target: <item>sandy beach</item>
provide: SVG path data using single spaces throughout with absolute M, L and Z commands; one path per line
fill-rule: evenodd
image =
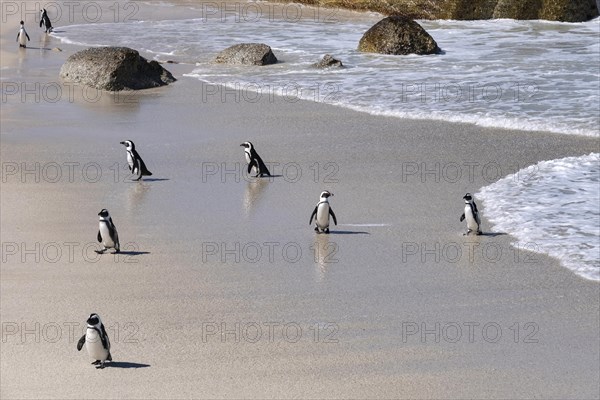
M 62 83 L 58 75 L 64 60 L 82 47 L 64 44 L 39 30 L 31 14 L 25 22 L 32 44 L 24 51 L 14 42 L 20 16 L 3 4 L 1 47 L 2 93 L 0 151 L 2 174 L 0 197 L 2 260 L 0 271 L 1 348 L 0 365 L 0 397 L 4 399 L 46 398 L 65 399 L 302 398 L 587 399 L 600 398 L 600 286 L 562 267 L 558 260 L 528 251 L 534 243 L 511 244 L 515 239 L 490 227 L 481 204 L 484 235 L 464 237 L 462 196 L 539 161 L 599 152 L 597 138 L 484 128 L 473 125 L 381 117 L 324 104 L 266 95 L 255 101 L 249 93 L 222 89 L 185 76 L 194 65 L 165 64 L 179 81 L 165 87 L 134 93 L 111 94 Z M 94 369 L 86 352 L 75 349 L 91 312 L 101 315 L 112 342 L 113 361 L 103 370 Z M 96 255 L 97 213 L 107 207 L 118 229 L 123 253 Z M 339 221 L 330 235 L 315 235 L 308 222 L 321 190 L 332 190 L 331 203 Z M 142 182 L 132 182 L 126 170 L 125 150 L 119 141 L 132 138 L 154 176 Z M 248 178 L 241 143 L 250 139 L 277 176 L 271 179 Z M 159 19 L 150 5 L 139 3 L 139 19 Z M 181 2 L 168 18 L 187 18 L 190 4 Z M 34 1 L 15 3 L 15 7 L 37 7 Z

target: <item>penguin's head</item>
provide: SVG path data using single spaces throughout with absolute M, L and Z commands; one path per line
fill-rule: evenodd
M 94 313 L 92 313 L 86 321 L 89 326 L 96 326 L 101 324 L 101 320 L 98 314 Z
M 333 196 L 333 193 L 332 193 L 328 191 L 323 191 L 320 196 L 321 199 L 327 199 L 331 196 Z
M 245 142 L 239 145 L 247 149 L 252 149 L 253 147 L 252 143 L 248 141 Z
M 471 194 L 470 193 L 466 193 L 464 197 L 463 195 L 463 199 L 465 200 L 465 203 L 470 203 L 473 199 Z
M 24 25 L 24 21 L 21 20 L 20 23 L 21 27 L 22 26 Z
M 127 150 L 133 150 L 135 147 L 134 143 L 130 140 L 126 140 L 119 143 L 125 146 L 126 146 Z
M 102 209 L 98 214 L 101 218 L 105 218 L 109 217 L 109 213 L 107 209 Z

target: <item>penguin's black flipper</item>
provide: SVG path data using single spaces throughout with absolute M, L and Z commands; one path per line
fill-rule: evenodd
M 260 175 L 266 174 L 267 176 L 271 176 L 271 175 L 266 165 L 260 157 L 260 156 L 257 155 L 256 159 L 258 164 L 259 174 Z
M 337 220 L 335 215 L 331 207 L 329 207 L 329 213 L 332 217 L 334 221 L 335 225 L 337 225 Z
M 460 218 L 460 222 L 462 222 L 465 218 L 465 214 L 463 213 Z
M 152 174 L 147 168 L 144 162 L 140 157 L 139 159 L 139 165 L 141 173 L 140 175 L 149 176 L 153 175 Z
M 313 224 L 312 223 L 313 218 L 315 217 L 317 213 L 318 205 L 316 205 L 312 213 L 310 218 L 309 225 Z
M 97 236 L 98 243 L 99 241 L 101 244 L 102 240 L 102 237 L 99 229 Z
M 111 217 L 109 217 L 108 224 L 106 224 L 108 228 L 110 237 L 113 238 L 114 242 L 118 241 L 118 237 L 116 231 L 116 227 L 113 222 Z
M 41 28 L 44 22 L 44 19 L 43 16 L 40 20 L 39 28 L 40 27 Z
M 102 344 L 104 348 L 109 350 L 109 355 L 110 353 L 110 343 L 104 326 L 102 323 L 101 328 L 101 333 L 100 335 Z
M 252 158 L 248 165 L 247 169 L 247 173 L 250 174 L 253 167 L 256 167 L 258 170 L 259 168 L 257 164 L 255 158 Z
M 80 352 L 84 344 L 86 339 L 86 335 L 83 335 L 79 340 L 77 344 L 77 350 Z

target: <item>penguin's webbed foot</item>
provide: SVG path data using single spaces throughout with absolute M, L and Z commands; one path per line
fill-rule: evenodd
M 101 361 L 99 360 L 95 360 L 95 361 L 90 364 L 93 365 L 97 365 L 101 363 Z
M 323 231 L 324 233 L 329 234 L 329 228 L 325 228 Z
M 96 369 L 103 369 L 105 368 L 105 364 L 106 363 L 102 362 L 97 366 L 96 365 Z
M 111 253 L 112 254 L 116 254 L 120 253 L 120 250 L 116 250 Z
M 477 231 L 477 235 L 482 235 L 483 234 L 482 231 L 478 230 L 480 231 Z
M 104 254 L 107 250 L 107 248 L 105 248 L 101 250 L 93 250 L 98 254 Z
M 316 226 L 315 225 L 314 231 L 318 233 L 320 233 L 319 230 L 320 229 Z

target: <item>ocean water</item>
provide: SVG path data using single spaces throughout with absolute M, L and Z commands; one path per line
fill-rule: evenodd
M 333 104 L 377 115 L 471 123 L 481 126 L 600 137 L 600 18 L 584 23 L 500 20 L 478 21 L 420 21 L 444 52 L 440 55 L 402 57 L 360 53 L 356 49 L 359 39 L 368 28 L 382 18 L 376 14 L 357 14 L 352 20 L 341 18 L 330 10 L 316 10 L 298 5 L 288 5 L 285 12 L 260 11 L 256 3 L 237 3 L 225 12 L 209 8 L 189 6 L 190 19 L 89 24 L 60 27 L 53 35 L 68 43 L 90 46 L 115 45 L 136 48 L 148 57 L 161 61 L 173 60 L 194 65 L 194 70 L 185 77 L 237 89 L 242 95 L 239 101 L 254 101 L 262 95 L 293 102 L 302 99 Z M 540 251 L 559 258 L 564 265 L 587 279 L 599 280 L 598 215 L 598 154 L 537 164 L 536 179 L 511 184 L 511 176 L 482 189 L 483 213 L 499 229 L 536 244 Z M 234 43 L 260 42 L 270 44 L 280 63 L 267 67 L 243 67 L 216 65 L 212 61 L 218 52 Z M 341 60 L 347 68 L 318 70 L 310 66 L 328 52 Z M 232 93 L 216 90 L 205 95 L 232 97 Z M 152 8 L 171 7 L 168 3 L 152 3 Z
M 135 48 L 160 61 L 172 60 L 197 64 L 190 77 L 243 90 L 250 102 L 258 96 L 282 95 L 291 101 L 297 98 L 330 103 L 379 115 L 473 123 L 483 126 L 599 136 L 600 116 L 600 18 L 584 23 L 563 23 L 536 21 L 493 20 L 487 21 L 420 21 L 424 27 L 434 38 L 445 54 L 425 56 L 410 55 L 402 57 L 359 53 L 356 48 L 362 34 L 382 17 L 368 14 L 351 21 L 343 20 L 322 10 L 318 16 L 303 7 L 293 9 L 286 18 L 276 18 L 271 13 L 259 14 L 251 8 L 239 8 L 223 13 L 197 8 L 198 19 L 89 24 L 62 27 L 55 35 L 65 41 L 85 45 L 121 45 Z M 222 49 L 239 42 L 260 42 L 269 44 L 281 63 L 266 68 L 228 67 L 211 63 L 215 56 Z M 327 52 L 342 60 L 347 68 L 319 71 L 310 66 Z
M 600 280 L 600 154 L 595 153 L 582 157 L 572 157 L 542 162 L 519 171 L 481 189 L 476 196 L 482 203 L 486 218 L 493 223 L 495 230 L 508 232 L 517 238 L 520 244 L 528 244 L 527 248 L 541 252 L 560 259 L 561 263 L 582 277 L 594 280 Z

